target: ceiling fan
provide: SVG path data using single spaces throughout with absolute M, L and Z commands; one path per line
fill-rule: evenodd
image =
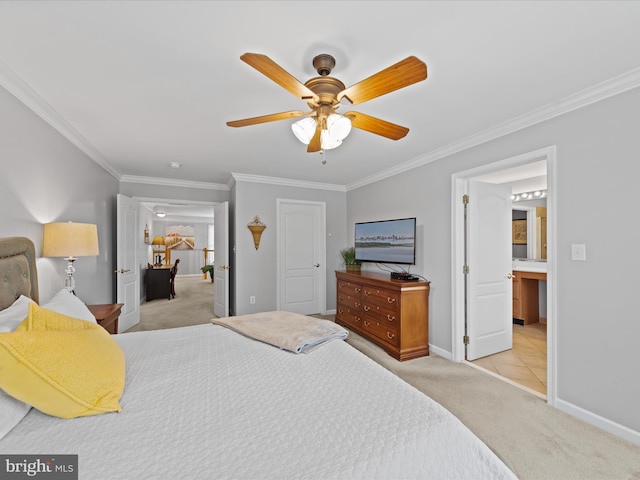
M 296 110 L 226 122 L 229 127 L 240 127 L 299 117 L 306 117 L 292 124 L 292 129 L 297 138 L 308 145 L 307 152 L 316 152 L 338 147 L 353 127 L 394 140 L 402 138 L 409 132 L 408 128 L 358 112 L 350 111 L 342 115 L 335 112 L 344 98 L 352 104 L 359 104 L 427 79 L 427 68 L 425 63 L 413 56 L 407 58 L 347 88 L 339 79 L 330 76 L 336 60 L 329 54 L 318 54 L 313 60 L 313 65 L 319 75 L 310 79 L 303 84 L 264 54 L 246 53 L 239 58 L 299 98 L 307 102 L 312 111 L 306 112 Z

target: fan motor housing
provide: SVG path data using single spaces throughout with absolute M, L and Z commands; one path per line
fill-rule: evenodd
M 304 85 L 315 93 L 319 98 L 319 104 L 325 104 L 334 105 L 338 103 L 336 96 L 346 88 L 343 82 L 333 77 L 325 76 L 311 78 Z M 311 107 L 317 106 L 312 103 L 307 103 Z

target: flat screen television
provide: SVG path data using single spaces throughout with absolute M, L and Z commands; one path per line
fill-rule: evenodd
M 405 264 L 415 264 L 415 253 L 416 245 L 415 241 L 416 223 L 416 217 L 400 219 L 355 223 L 355 259 L 364 262 Z

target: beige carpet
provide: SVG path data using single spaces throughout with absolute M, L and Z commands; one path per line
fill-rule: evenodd
M 617 480 L 627 479 L 640 480 L 640 447 L 583 422 L 548 405 L 542 399 L 465 364 L 451 362 L 435 355 L 403 362 L 398 362 L 372 343 L 351 331 L 348 343 L 438 402 L 454 414 L 491 448 L 524 480 L 570 479 Z M 178 277 L 176 284 L 176 298 L 172 300 L 155 300 L 141 305 L 141 324 L 129 331 L 176 327 L 209 322 L 213 314 L 213 284 L 198 277 Z
M 214 285 L 209 278 L 203 281 L 202 276 L 177 276 L 175 282 L 176 297 L 170 300 L 164 299 L 155 299 L 151 301 L 142 303 L 140 309 L 140 323 L 129 329 L 128 332 L 171 328 L 175 327 L 208 323 L 213 316 L 214 294 Z

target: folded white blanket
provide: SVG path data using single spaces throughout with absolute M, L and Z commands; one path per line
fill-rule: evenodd
M 333 322 L 286 311 L 272 311 L 238 316 L 212 319 L 212 323 L 226 327 L 246 336 L 295 353 L 306 353 L 327 342 L 334 339 L 345 339 L 348 335 L 348 331 Z

